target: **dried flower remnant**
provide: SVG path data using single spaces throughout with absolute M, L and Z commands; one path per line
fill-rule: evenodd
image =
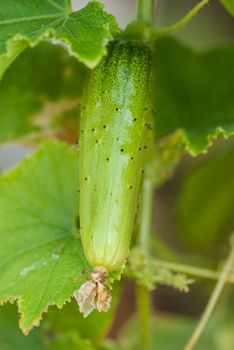
M 107 312 L 110 308 L 112 298 L 109 284 L 108 283 L 108 271 L 103 267 L 95 267 L 93 271 L 90 275 L 91 279 L 86 282 L 77 290 L 73 294 L 78 303 L 80 312 L 86 317 L 95 309 L 99 312 Z

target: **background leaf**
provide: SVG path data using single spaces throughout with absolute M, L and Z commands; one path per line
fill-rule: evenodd
M 45 135 L 51 137 L 52 131 L 59 133 L 61 123 L 63 128 L 69 132 L 69 136 L 75 139 L 77 138 L 78 124 L 78 105 L 83 89 L 87 69 L 74 58 L 69 57 L 64 48 L 45 43 L 39 44 L 36 48 L 26 50 L 13 64 L 4 76 L 0 84 L 0 143 L 26 137 L 27 136 L 33 138 Z M 62 117 L 65 112 L 66 119 Z
M 207 158 L 207 157 L 191 170 L 182 183 L 176 205 L 177 209 L 177 219 L 178 229 L 182 238 L 192 249 L 211 256 L 213 251 L 217 259 L 217 253 L 215 248 L 220 248 L 220 244 L 223 242 L 225 235 L 227 238 L 234 223 L 233 217 L 234 207 L 234 189 L 233 185 L 234 171 L 234 147 L 233 142 L 229 142 L 218 149 L 218 151 L 214 152 Z
M 70 300 L 72 293 L 82 284 L 81 273 L 84 268 L 88 268 L 79 239 L 74 236 L 76 219 L 78 211 L 77 175 L 77 151 L 73 148 L 62 143 L 54 142 L 48 142 L 41 146 L 39 150 L 21 164 L 0 178 L 0 236 L 1 240 L 0 253 L 0 264 L 1 268 L 0 281 L 0 302 L 17 299 L 19 311 L 21 313 L 20 326 L 24 333 L 28 333 L 32 327 L 38 324 L 43 312 L 47 311 L 48 306 L 54 304 L 61 308 L 65 302 Z
M 42 333 L 40 329 L 35 329 L 31 334 L 26 337 L 23 335 L 18 326 L 17 313 L 17 309 L 15 305 L 6 304 L 0 308 L 0 346 L 1 350 L 43 350 L 44 348 L 42 340 Z
M 167 38 L 158 41 L 156 45 L 155 64 L 156 68 L 156 84 L 155 88 L 156 94 L 155 106 L 156 114 L 155 123 L 156 133 L 158 138 L 181 129 L 184 134 L 184 140 L 187 151 L 193 156 L 205 151 L 212 142 L 212 139 L 220 135 L 227 137 L 234 133 L 234 67 L 233 63 L 234 59 L 234 46 L 212 50 L 204 53 L 198 53 L 184 46 L 177 41 L 171 38 Z
M 234 0 L 220 0 L 221 2 L 227 10 L 233 17 L 234 15 Z
M 196 326 L 197 322 L 196 320 L 184 317 L 159 315 L 151 321 L 149 350 L 153 350 L 157 348 L 165 350 L 176 350 L 183 349 L 191 336 Z M 120 341 L 120 350 L 141 350 L 140 342 L 138 337 L 140 333 L 139 325 L 136 318 L 131 320 L 123 332 Z M 215 324 L 210 324 L 206 329 L 196 347 L 196 350 L 202 350 L 206 349 L 213 350 L 223 350 L 225 349 L 218 345 L 218 329 Z M 227 347 L 225 350 L 229 350 Z
M 55 41 L 64 43 L 68 48 L 70 54 L 74 56 L 91 68 L 95 66 L 106 52 L 105 47 L 108 39 L 110 39 L 114 33 L 118 32 L 118 26 L 113 16 L 103 11 L 103 5 L 95 1 L 88 3 L 88 5 L 79 11 L 70 13 L 70 0 L 52 0 L 37 1 L 32 4 L 31 0 L 26 0 L 19 2 L 16 0 L 9 0 L 1 4 L 0 15 L 0 78 L 8 66 L 27 46 L 34 46 L 42 40 L 47 38 L 51 38 Z

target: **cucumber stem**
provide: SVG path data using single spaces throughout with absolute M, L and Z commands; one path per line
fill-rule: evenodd
M 138 10 L 137 19 L 141 21 L 148 25 L 153 25 L 154 13 L 154 4 L 155 0 L 138 0 Z
M 142 206 L 140 224 L 139 232 L 138 245 L 146 254 L 149 254 L 150 248 L 150 236 L 152 221 L 153 194 L 154 192 L 154 183 L 151 177 L 147 176 L 147 167 L 143 178 L 142 195 Z M 149 347 L 149 331 L 150 325 L 151 307 L 150 292 L 145 287 L 138 284 L 136 288 L 137 303 L 139 315 L 140 328 L 141 344 L 141 348 L 147 350 Z M 146 166 L 150 168 L 150 163 Z
M 227 278 L 234 264 L 234 235 L 232 235 L 230 240 L 231 246 L 231 250 L 224 266 L 222 273 L 221 273 L 213 292 L 210 298 L 203 314 L 192 336 L 187 344 L 184 349 L 185 350 L 191 350 L 194 348 L 198 341 L 208 322 L 212 314 L 223 289 Z

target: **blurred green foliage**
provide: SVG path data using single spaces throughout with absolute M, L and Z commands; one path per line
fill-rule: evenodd
M 64 128 L 68 123 L 68 118 L 59 119 L 63 111 L 63 105 L 53 111 L 53 109 L 46 112 L 44 109 L 49 102 L 54 103 L 60 101 L 69 101 L 74 103 L 67 104 L 66 108 L 67 112 L 74 111 L 72 118 L 76 120 L 75 128 L 77 124 L 78 106 L 83 89 L 84 80 L 87 72 L 84 66 L 78 63 L 76 59 L 70 57 L 64 48 L 46 43 L 42 43 L 35 48 L 26 50 L 12 65 L 3 78 L 0 85 L 0 142 L 5 142 L 19 139 L 36 132 L 41 133 L 47 133 L 59 127 L 60 123 Z
M 185 317 L 187 316 L 165 315 L 158 314 L 157 317 L 151 319 L 150 332 L 150 337 L 149 350 L 161 349 L 164 350 L 182 350 L 185 346 L 193 333 L 198 322 L 197 318 Z M 229 307 L 229 303 L 223 303 L 214 317 L 205 329 L 198 344 L 195 347 L 196 350 L 231 350 L 234 343 L 234 324 L 233 315 Z M 121 350 L 141 350 L 139 339 L 140 326 L 136 317 L 134 317 L 125 327 L 120 336 L 119 344 Z
M 156 97 L 155 104 L 156 117 L 155 120 L 155 126 L 156 136 L 161 137 L 179 130 L 183 131 L 186 150 L 193 155 L 203 152 L 212 143 L 212 139 L 220 135 L 232 135 L 234 131 L 234 67 L 233 63 L 234 59 L 234 46 L 216 49 L 199 53 L 188 48 L 171 38 L 165 38 L 156 41 L 155 56 L 156 75 L 155 90 Z
M 234 0 L 220 0 L 221 2 L 232 16 L 234 16 Z
M 190 250 L 204 254 L 208 257 L 217 256 L 220 246 L 229 236 L 233 226 L 234 220 L 234 161 L 234 144 L 231 140 L 230 142 L 219 147 L 195 166 L 192 169 L 184 179 L 182 183 L 176 205 L 176 209 L 178 228 L 181 239 L 189 245 Z

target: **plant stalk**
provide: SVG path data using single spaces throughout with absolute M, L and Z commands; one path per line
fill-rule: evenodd
M 158 259 L 157 258 L 156 263 L 160 264 L 170 270 L 177 272 L 184 273 L 184 274 L 200 278 L 204 278 L 216 280 L 219 279 L 220 275 L 221 272 L 203 268 L 198 267 L 184 264 L 165 261 L 165 260 Z M 233 284 L 234 282 L 234 275 L 231 271 L 226 279 L 226 282 L 229 283 Z
M 234 237 L 232 234 L 231 241 L 231 251 L 227 259 L 224 267 L 222 273 L 221 273 L 213 292 L 211 296 L 203 314 L 192 336 L 186 346 L 185 346 L 184 350 L 193 350 L 198 341 L 208 322 L 213 312 L 225 284 L 227 278 L 234 264 Z
M 154 15 L 154 4 L 155 0 L 138 0 L 138 12 L 137 16 L 138 20 L 139 20 L 150 26 L 153 25 Z
M 137 284 L 136 288 L 137 304 L 139 320 L 140 330 L 140 339 L 141 349 L 148 350 L 149 348 L 149 337 L 150 325 L 151 307 L 150 292 L 145 287 L 138 284 Z
M 150 236 L 152 221 L 153 194 L 154 192 L 154 183 L 147 174 L 147 170 L 143 179 L 142 194 L 142 206 L 140 226 L 139 232 L 138 245 L 148 256 L 150 249 Z M 149 349 L 149 333 L 150 323 L 151 309 L 150 292 L 145 287 L 138 284 L 136 289 L 137 303 L 139 313 L 141 344 L 141 348 L 145 350 Z

